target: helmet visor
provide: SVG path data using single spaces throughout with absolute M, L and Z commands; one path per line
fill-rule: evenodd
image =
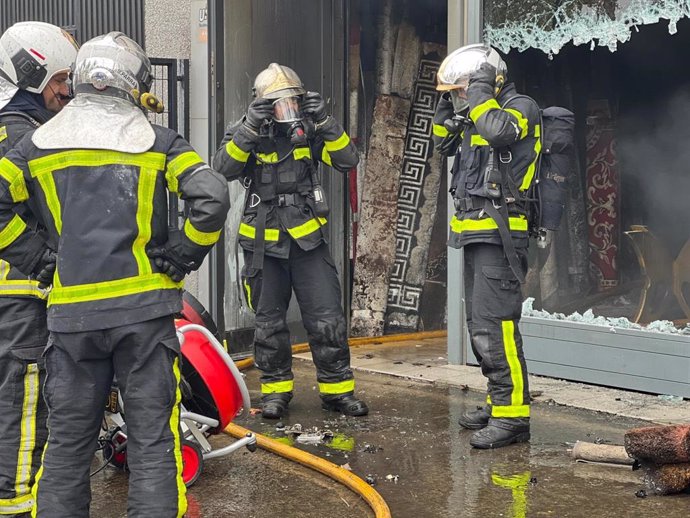
M 298 96 L 282 97 L 273 102 L 274 110 L 273 119 L 277 122 L 295 122 L 302 119 L 302 115 L 300 107 L 300 99 Z
M 466 89 L 462 88 L 450 90 L 450 95 L 453 106 L 454 111 L 456 114 L 460 114 L 468 109 L 469 103 L 467 97 L 467 93 Z

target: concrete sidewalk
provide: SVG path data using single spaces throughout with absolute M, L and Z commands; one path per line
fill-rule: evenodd
M 404 378 L 437 385 L 458 387 L 484 393 L 486 389 L 486 380 L 478 367 L 448 365 L 446 338 L 382 343 L 355 347 L 351 348 L 352 366 L 355 371 L 363 371 Z M 677 401 L 664 399 L 654 395 L 574 382 L 534 375 L 529 375 L 533 403 L 565 406 L 607 413 L 664 424 L 681 423 L 690 423 L 690 400 Z M 311 353 L 302 353 L 294 356 L 304 360 L 311 360 Z

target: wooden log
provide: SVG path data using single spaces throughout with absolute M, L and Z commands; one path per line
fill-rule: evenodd
M 632 429 L 626 432 L 624 441 L 627 454 L 638 460 L 654 464 L 690 463 L 690 425 L 673 425 L 669 426 L 655 426 Z
M 589 462 L 632 466 L 635 460 L 628 455 L 624 446 L 620 445 L 597 444 L 581 441 L 577 441 L 574 446 L 571 452 L 572 459 Z
M 690 463 L 684 463 L 682 464 L 648 465 L 643 465 L 644 475 L 644 482 L 647 489 L 657 495 L 663 495 L 676 494 L 690 489 Z

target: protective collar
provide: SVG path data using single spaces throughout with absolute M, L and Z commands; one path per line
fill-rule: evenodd
M 130 102 L 119 98 L 94 94 L 80 94 L 48 122 L 34 132 L 32 138 L 33 143 L 40 149 L 91 149 L 110 150 L 129 153 L 142 153 L 152 148 L 156 138 L 154 130 L 144 113 Z

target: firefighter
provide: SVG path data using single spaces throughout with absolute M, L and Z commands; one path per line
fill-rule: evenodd
M 30 489 L 40 465 L 41 453 L 47 437 L 46 419 L 48 412 L 40 391 L 45 377 L 45 369 L 39 359 L 48 339 L 46 323 L 46 304 L 47 292 L 39 287 L 39 283 L 0 259 L 0 516 L 27 516 L 33 505 Z M 27 133 L 46 122 L 68 102 L 70 97 L 69 76 L 77 54 L 77 46 L 71 36 L 58 27 L 46 23 L 30 21 L 13 24 L 0 36 L 0 159 Z M 26 205 L 15 209 L 32 228 L 39 228 L 39 222 Z
M 540 115 L 534 100 L 517 94 L 514 85 L 505 82 L 507 67 L 495 50 L 481 43 L 460 48 L 446 57 L 439 69 L 437 90 L 443 92 L 435 113 L 433 131 L 438 150 L 443 155 L 455 155 L 452 171 L 451 189 L 456 211 L 450 223 L 449 247 L 464 249 L 464 283 L 467 321 L 473 351 L 479 361 L 482 372 L 488 379 L 487 405 L 461 415 L 459 421 L 461 426 L 475 431 L 469 443 L 476 448 L 495 448 L 530 440 L 530 401 L 527 372 L 519 327 L 522 301 L 521 284 L 526 273 L 528 237 L 526 213 L 526 192 L 531 183 L 540 153 Z
M 293 380 L 290 335 L 285 316 L 294 289 L 314 360 L 323 408 L 351 416 L 362 416 L 368 413 L 368 406 L 354 395 L 355 383 L 351 369 L 346 323 L 341 305 L 341 291 L 336 268 L 327 246 L 325 227 L 328 210 L 317 171 L 319 161 L 343 173 L 358 164 L 358 153 L 338 121 L 328 114 L 325 101 L 319 93 L 305 91 L 298 75 L 287 66 L 272 63 L 254 79 L 254 100 L 241 120 L 230 126 L 214 158 L 214 167 L 229 180 L 240 180 L 246 189 L 246 199 L 239 231 L 239 244 L 245 253 L 242 275 L 243 290 L 248 306 L 255 312 L 254 359 L 261 372 L 262 410 L 264 418 L 275 419 L 284 416 L 293 393 Z
M 33 493 L 36 500 L 34 516 L 56 518 L 87 518 L 90 504 L 89 470 L 112 381 L 115 375 L 127 415 L 129 484 L 128 516 L 182 517 L 187 506 L 181 470 L 179 411 L 180 349 L 172 316 L 181 310 L 182 278 L 197 267 L 218 238 L 229 208 L 226 179 L 211 170 L 183 138 L 172 130 L 148 123 L 141 104 L 151 105 L 151 63 L 138 44 L 121 33 L 112 32 L 85 42 L 77 55 L 74 74 L 75 99 L 55 117 L 28 135 L 0 161 L 0 257 L 25 272 L 46 278 L 56 264 L 48 304 L 49 342 L 44 353 L 47 376 L 43 391 L 49 411 L 48 424 L 50 433 Z M 168 230 L 167 192 L 179 193 L 189 211 L 182 231 Z M 48 239 L 33 231 L 12 208 L 32 199 L 47 229 Z

